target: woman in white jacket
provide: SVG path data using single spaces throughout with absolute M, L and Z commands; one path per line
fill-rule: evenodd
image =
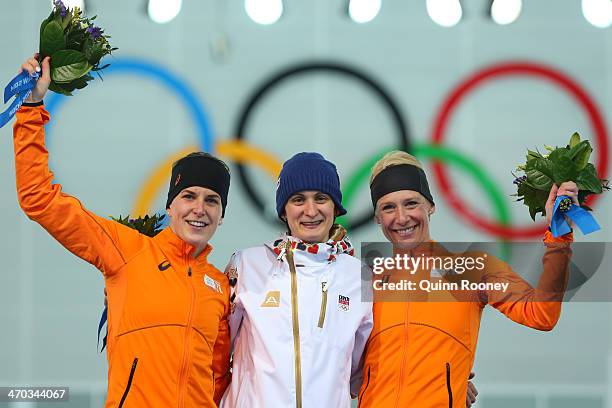
M 353 256 L 353 249 L 342 227 L 334 224 L 335 217 L 347 213 L 342 206 L 339 180 L 335 166 L 317 153 L 299 153 L 284 163 L 279 179 L 276 195 L 277 214 L 288 226 L 289 234 L 285 234 L 268 244 L 235 252 L 226 270 L 233 288 L 230 327 L 234 347 L 232 381 L 222 402 L 224 408 L 332 408 L 349 407 L 361 384 L 362 354 L 372 327 L 372 304 L 362 300 L 361 262 Z

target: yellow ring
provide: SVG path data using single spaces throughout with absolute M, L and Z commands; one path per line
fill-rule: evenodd
M 282 164 L 275 156 L 245 142 L 234 140 L 228 141 L 220 141 L 216 146 L 216 152 L 220 156 L 242 164 L 255 164 L 267 173 L 275 180 L 280 172 Z M 160 190 L 168 181 L 172 164 L 182 157 L 194 151 L 201 150 L 195 146 L 190 146 L 174 154 L 157 166 L 155 170 L 148 176 L 147 180 L 138 194 L 131 213 L 133 217 L 143 216 L 150 213 L 151 207 Z

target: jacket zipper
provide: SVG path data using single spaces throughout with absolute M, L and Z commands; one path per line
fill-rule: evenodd
M 327 281 L 321 281 L 322 298 L 320 312 L 318 323 L 318 328 L 323 328 L 326 315 L 326 311 L 328 294 L 328 286 L 329 286 Z
M 404 326 L 404 339 L 402 347 L 402 359 L 400 369 L 398 388 L 396 399 L 395 407 L 399 407 L 400 398 L 402 394 L 399 391 L 403 389 L 404 375 L 404 369 L 406 364 L 407 352 L 407 347 L 409 339 L 409 307 L 410 303 L 406 301 L 406 306 Z
M 128 382 L 125 390 L 120 401 L 118 408 L 122 408 L 127 397 L 129 393 L 133 379 L 137 365 L 138 361 L 138 358 L 134 358 L 130 373 L 128 380 Z
M 450 363 L 446 362 L 446 378 L 447 388 L 449 400 L 449 408 L 452 408 L 453 404 L 453 397 L 451 385 L 451 368 Z
M 364 397 L 370 382 L 371 368 L 372 367 L 368 366 L 367 377 L 367 381 L 363 391 L 362 391 L 361 395 L 358 399 L 358 401 L 359 405 L 363 403 L 363 399 Z
M 191 290 L 191 302 L 188 317 L 187 325 L 185 329 L 184 346 L 183 345 L 184 350 L 183 357 L 179 373 L 179 380 L 178 384 L 179 388 L 179 394 L 178 407 L 180 408 L 184 406 L 184 395 L 185 383 L 186 383 L 190 357 L 190 346 L 189 346 L 193 321 L 193 312 L 195 305 L 195 289 L 193 285 L 191 266 L 188 266 L 187 274 L 189 278 L 188 280 Z
M 291 292 L 292 314 L 293 337 L 294 343 L 294 352 L 296 399 L 296 408 L 302 408 L 302 390 L 301 367 L 300 338 L 299 330 L 298 309 L 297 275 L 292 251 L 290 246 L 292 242 L 288 241 L 286 248 L 286 257 L 289 265 L 291 278 Z

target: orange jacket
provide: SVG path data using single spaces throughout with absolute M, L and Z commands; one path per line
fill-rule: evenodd
M 100 217 L 85 209 L 77 199 L 62 192 L 59 184 L 51 184 L 53 175 L 48 168 L 48 155 L 44 143 L 44 126 L 50 115 L 41 107 L 22 107 L 18 112 L 14 132 L 16 173 L 19 202 L 28 217 L 37 222 L 71 252 L 97 267 L 104 275 L 109 307 L 108 322 L 107 358 L 109 365 L 106 407 L 216 407 L 229 381 L 229 331 L 227 319 L 229 310 L 229 284 L 224 274 L 207 262 L 210 245 L 196 259 L 191 256 L 193 249 L 167 228 L 152 239 L 113 221 Z
M 363 380 L 359 395 L 359 408 L 394 408 L 417 407 L 421 408 L 464 407 L 467 393 L 467 380 L 474 361 L 481 316 L 485 305 L 490 304 L 515 322 L 537 329 L 548 331 L 554 327 L 560 315 L 562 297 L 567 283 L 569 261 L 571 253 L 568 243 L 556 243 L 548 232 L 545 239 L 546 249 L 543 259 L 543 272 L 537 287 L 533 288 L 502 261 L 491 256 L 486 259 L 484 271 L 469 278 L 471 282 L 506 282 L 510 284 L 508 291 L 457 293 L 453 297 L 463 296 L 456 301 L 449 301 L 448 293 L 430 292 L 415 294 L 411 301 L 400 301 L 388 297 L 383 301 L 375 295 L 373 308 L 374 326 L 366 347 Z M 410 280 L 431 279 L 430 270 L 419 269 Z M 389 276 L 392 283 L 403 278 L 394 271 Z M 557 241 L 570 242 L 572 238 L 568 235 Z

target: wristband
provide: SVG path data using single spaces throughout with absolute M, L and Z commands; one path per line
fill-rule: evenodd
M 44 103 L 41 99 L 41 101 L 35 102 L 25 102 L 21 105 L 23 106 L 32 107 L 40 106 L 44 105 Z

